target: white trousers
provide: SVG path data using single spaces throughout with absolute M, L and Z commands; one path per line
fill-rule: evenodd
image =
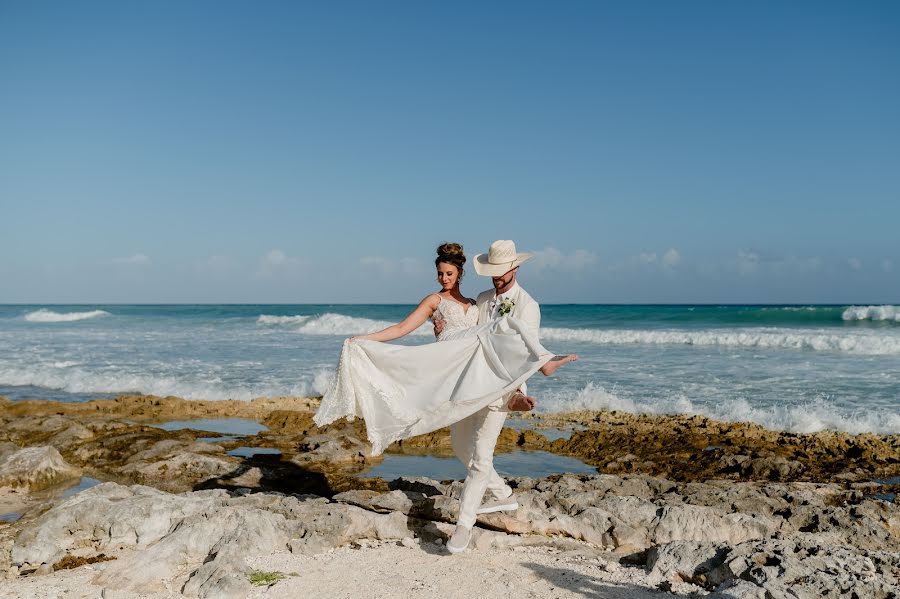
M 457 524 L 471 528 L 475 523 L 477 516 L 476 512 L 481 504 L 486 491 L 498 498 L 506 498 L 512 494 L 512 490 L 497 473 L 493 466 L 493 457 L 495 446 L 508 412 L 505 406 L 508 396 L 504 396 L 473 414 L 451 425 L 451 443 L 454 453 L 467 468 L 467 474 L 461 496 Z

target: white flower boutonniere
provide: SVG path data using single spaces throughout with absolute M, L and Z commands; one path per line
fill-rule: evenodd
M 514 307 L 516 303 L 512 300 L 507 298 L 500 303 L 498 311 L 498 316 L 501 317 L 510 313 Z

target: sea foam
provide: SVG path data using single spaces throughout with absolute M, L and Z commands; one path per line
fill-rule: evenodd
M 40 323 L 65 322 L 76 321 L 111 315 L 108 311 L 98 310 L 79 312 L 60 313 L 44 309 L 40 309 L 25 314 L 24 318 L 26 321 Z
M 332 313 L 326 313 L 304 322 L 296 331 L 309 335 L 358 335 L 372 333 L 383 329 L 396 323 L 392 322 L 355 317 Z M 427 321 L 410 334 L 415 335 L 427 335 L 434 336 L 431 322 Z
M 900 307 L 891 305 L 882 305 L 878 306 L 851 306 L 844 310 L 841 318 L 845 321 L 858 321 L 863 320 L 900 322 Z
M 310 316 L 297 315 L 291 316 L 285 316 L 267 315 L 263 314 L 258 317 L 257 322 L 258 324 L 271 325 L 288 325 L 301 324 L 309 319 Z
M 774 328 L 682 330 L 642 330 L 541 328 L 541 341 L 580 342 L 598 344 L 689 345 L 830 351 L 864 355 L 900 355 L 900 336 L 879 334 L 867 331 L 842 332 L 838 333 L 821 330 L 782 329 Z
M 248 400 L 259 397 L 289 396 L 305 397 L 322 395 L 328 387 L 333 376 L 333 371 L 324 368 L 312 373 L 306 373 L 290 384 L 278 385 L 225 384 L 204 381 L 202 376 L 190 377 L 186 376 L 136 373 L 120 369 L 114 372 L 99 372 L 81 368 L 72 368 L 51 370 L 39 365 L 33 368 L 0 367 L 0 386 L 33 386 L 79 394 L 100 393 L 139 393 L 163 396 L 173 395 L 187 399 L 206 400 L 223 400 L 227 399 Z

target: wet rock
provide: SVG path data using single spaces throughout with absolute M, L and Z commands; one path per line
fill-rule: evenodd
M 371 446 L 358 438 L 347 434 L 342 434 L 336 437 L 324 434 L 308 436 L 300 443 L 298 455 L 291 460 L 295 463 L 305 465 L 316 462 L 326 462 L 330 464 L 343 463 L 363 463 L 370 459 Z
M 698 416 L 635 415 L 612 411 L 534 417 L 538 423 L 580 428 L 569 438 L 551 442 L 531 431 L 502 430 L 497 446 L 498 452 L 521 448 L 542 449 L 578 458 L 616 473 L 644 473 L 670 481 L 703 481 L 715 478 L 782 481 L 796 480 L 852 482 L 900 476 L 900 435 L 854 435 L 831 432 L 800 434 L 771 431 L 750 423 L 725 423 Z M 339 422 L 319 430 L 311 420 L 319 400 L 303 398 L 261 398 L 251 401 L 189 401 L 174 397 L 125 396 L 68 405 L 50 401 L 0 402 L 0 442 L 8 441 L 21 446 L 52 445 L 72 464 L 108 471 L 121 465 L 129 455 L 163 439 L 180 438 L 189 441 L 200 433 L 188 431 L 168 432 L 134 424 L 176 419 L 232 417 L 251 418 L 264 422 L 272 430 L 258 434 L 249 444 L 281 448 L 286 459 L 296 458 L 301 467 L 328 463 L 348 471 L 364 463 L 369 451 L 363 421 Z M 444 455 L 451 453 L 447 428 L 396 444 L 393 449 L 421 451 Z M 190 481 L 179 490 L 191 489 L 197 481 Z
M 854 480 L 862 478 L 884 478 L 900 475 L 900 435 L 849 434 L 830 431 L 802 434 L 768 430 L 755 424 L 743 422 L 721 422 L 698 416 L 674 415 L 637 415 L 614 411 L 587 411 L 570 414 L 546 416 L 544 420 L 562 425 L 580 425 L 588 429 L 574 432 L 570 440 L 557 440 L 547 446 L 554 451 L 578 457 L 609 472 L 640 472 L 662 476 L 671 480 L 694 481 L 727 477 L 757 480 L 796 480 L 799 476 L 808 480 L 825 481 L 852 473 Z
M 224 449 L 219 445 L 194 442 L 190 440 L 166 439 L 153 443 L 150 447 L 129 456 L 124 465 L 110 468 L 113 473 L 140 484 L 145 484 L 169 491 L 179 491 L 203 481 L 226 475 L 233 472 L 238 468 L 239 460 L 223 455 Z
M 0 487 L 7 487 L 24 488 L 30 491 L 35 491 L 58 485 L 64 482 L 79 478 L 82 474 L 82 470 L 67 463 L 55 448 L 47 446 L 20 449 L 11 452 L 7 450 L 6 455 L 0 461 Z
M 788 460 L 780 456 L 771 456 L 752 458 L 746 455 L 725 455 L 719 461 L 722 467 L 722 472 L 733 472 L 744 478 L 759 480 L 794 480 L 805 471 L 805 466 L 797 460 Z
M 315 412 L 320 399 L 296 397 L 269 397 L 257 398 L 250 401 L 232 400 L 188 400 L 174 396 L 164 397 L 149 395 L 122 395 L 112 400 L 106 399 L 75 403 L 62 403 L 55 401 L 34 400 L 11 402 L 0 402 L 0 411 L 14 415 L 42 416 L 55 415 L 75 417 L 82 421 L 85 417 L 106 419 L 125 418 L 140 422 L 158 422 L 177 419 L 214 418 L 238 417 L 259 420 L 278 410 L 294 410 L 302 412 Z

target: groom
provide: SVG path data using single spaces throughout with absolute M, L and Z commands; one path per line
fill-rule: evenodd
M 490 405 L 451 426 L 451 443 L 455 454 L 467 467 L 467 474 L 461 496 L 457 526 L 446 546 L 450 553 L 460 553 L 468 547 L 477 514 L 518 509 L 518 504 L 511 489 L 493 468 L 493 455 L 496 443 L 509 410 L 526 411 L 535 407 L 534 399 L 526 395 L 526 384 L 512 394 L 499 397 Z M 512 240 L 499 240 L 492 243 L 487 254 L 478 254 L 473 261 L 477 274 L 492 277 L 493 288 L 483 292 L 477 297 L 478 325 L 504 315 L 513 316 L 529 325 L 537 332 L 540 325 L 540 306 L 516 281 L 518 267 L 533 256 L 528 253 L 518 253 Z M 443 327 L 443 321 L 436 321 L 434 334 L 439 335 Z

